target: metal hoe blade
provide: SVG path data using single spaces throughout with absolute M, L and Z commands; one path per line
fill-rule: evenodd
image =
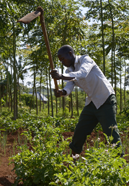
M 29 23 L 36 18 L 41 15 L 41 12 L 36 10 L 36 11 L 30 13 L 26 15 L 17 21 L 17 22 L 21 22 L 27 24 Z

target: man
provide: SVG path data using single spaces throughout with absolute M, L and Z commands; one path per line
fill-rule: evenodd
M 76 56 L 72 47 L 68 45 L 63 45 L 58 51 L 58 57 L 62 64 L 67 67 L 66 74 L 59 74 L 56 69 L 51 71 L 52 78 L 59 80 L 60 79 L 68 81 L 65 87 L 61 90 L 55 90 L 55 96 L 58 97 L 65 96 L 69 95 L 72 91 L 75 85 L 79 87 L 85 91 L 88 97 L 86 99 L 86 103 L 75 129 L 74 134 L 72 141 L 69 146 L 72 150 L 73 155 L 81 153 L 83 145 L 85 142 L 87 135 L 91 134 L 92 130 L 93 130 L 99 121 L 104 131 L 108 137 L 111 136 L 113 137 L 112 143 L 120 146 L 121 144 L 120 136 L 119 135 L 116 120 L 116 99 L 114 91 L 111 85 L 97 65 L 88 55 Z

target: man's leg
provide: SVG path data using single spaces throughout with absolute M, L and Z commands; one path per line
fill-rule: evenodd
M 97 118 L 96 118 L 94 113 L 95 111 L 95 107 L 92 102 L 87 106 L 85 106 L 80 116 L 78 124 L 77 124 L 75 129 L 74 134 L 72 141 L 69 146 L 70 146 L 70 147 L 74 152 L 78 154 L 81 153 L 83 145 L 85 142 L 87 135 L 91 134 L 92 130 L 94 129 L 98 122 Z
M 111 95 L 106 101 L 96 112 L 96 116 L 100 123 L 103 129 L 103 131 L 107 136 L 111 136 L 113 137 L 113 141 L 112 139 L 111 143 L 118 143 L 117 146 L 123 145 L 121 143 L 121 141 L 117 125 L 116 118 L 116 99 L 115 95 Z

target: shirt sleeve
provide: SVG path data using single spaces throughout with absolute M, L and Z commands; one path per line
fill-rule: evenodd
M 63 75 L 67 77 L 75 77 L 75 79 L 73 80 L 79 79 L 86 78 L 90 72 L 93 67 L 95 66 L 95 62 L 92 60 L 94 59 L 92 59 L 88 56 L 83 57 L 80 61 L 82 62 L 80 62 L 81 64 L 79 70 L 74 72 L 64 73 Z
M 69 81 L 69 83 L 68 81 L 66 85 L 63 89 L 68 93 L 63 97 L 70 95 L 70 93 L 71 93 L 73 89 L 75 84 L 74 83 L 73 81 Z

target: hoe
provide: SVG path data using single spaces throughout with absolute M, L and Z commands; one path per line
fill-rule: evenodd
M 53 60 L 52 57 L 49 43 L 47 34 L 45 25 L 45 21 L 43 15 L 44 10 L 42 9 L 43 8 L 39 6 L 36 11 L 30 13 L 26 15 L 17 21 L 20 22 L 27 24 L 30 23 L 30 22 L 39 16 L 40 16 L 40 21 L 44 37 L 47 50 L 49 58 L 50 66 L 51 70 L 55 69 L 54 68 Z M 54 78 L 55 89 L 58 90 L 58 85 L 56 80 Z

